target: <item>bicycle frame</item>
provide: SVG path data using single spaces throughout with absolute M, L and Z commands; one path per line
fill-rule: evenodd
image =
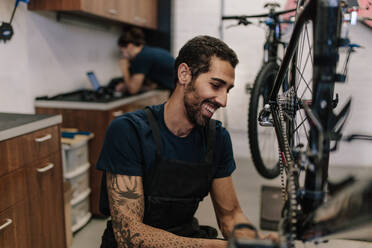
M 272 24 L 265 24 L 267 25 L 269 30 L 265 40 L 264 47 L 264 63 L 267 63 L 273 60 L 276 61 L 278 57 L 279 44 L 282 44 L 281 39 L 281 30 L 279 18 L 279 15 L 273 15 L 274 11 L 275 10 L 271 9 L 268 17 L 274 20 Z

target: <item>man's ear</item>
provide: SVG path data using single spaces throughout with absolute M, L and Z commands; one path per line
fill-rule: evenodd
M 178 80 L 180 84 L 184 86 L 188 84 L 191 80 L 192 79 L 191 72 L 189 66 L 185 63 L 181 63 L 178 67 L 178 72 L 177 70 L 178 76 Z

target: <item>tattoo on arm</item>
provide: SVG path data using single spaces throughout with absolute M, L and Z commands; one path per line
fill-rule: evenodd
M 119 247 L 142 247 L 143 241 L 139 240 L 135 246 L 134 240 L 140 236 L 140 234 L 135 232 L 131 232 L 129 225 L 131 219 L 139 221 L 142 221 L 144 210 L 143 189 L 139 186 L 141 183 L 141 178 L 132 176 L 118 175 L 107 173 L 107 188 L 108 192 L 114 233 Z
M 178 236 L 160 229 L 154 228 L 148 225 L 143 224 L 144 208 L 144 195 L 143 191 L 142 178 L 138 176 L 115 175 L 107 172 L 107 187 L 114 234 L 118 245 L 118 247 L 131 248 L 139 247 L 143 248 L 152 247 L 173 247 L 194 248 L 205 247 L 208 245 L 214 244 L 218 247 L 226 247 L 225 243 L 219 240 L 210 240 L 186 238 Z
M 135 177 L 133 176 L 118 176 L 111 174 L 109 174 L 111 185 L 110 186 L 113 191 L 121 198 L 117 199 L 119 200 L 121 204 L 125 204 L 128 199 L 137 199 L 141 196 L 136 192 L 137 188 L 137 181 Z

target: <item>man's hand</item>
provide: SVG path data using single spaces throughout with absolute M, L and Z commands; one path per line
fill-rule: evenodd
M 126 48 L 121 47 L 120 49 L 121 57 L 121 58 L 126 59 L 130 60 L 128 59 L 130 59 L 130 55 L 128 49 Z
M 240 224 L 251 224 L 247 218 L 243 213 L 240 207 L 232 181 L 232 177 L 222 178 L 214 179 L 212 183 L 211 196 L 213 204 L 216 214 L 218 223 L 221 231 L 223 235 L 226 239 L 230 238 L 231 233 L 235 225 Z M 248 238 L 253 239 L 257 238 L 260 239 L 269 239 L 275 242 L 279 242 L 279 237 L 276 233 L 271 233 L 267 235 L 263 235 L 262 233 L 256 231 L 249 228 L 242 228 L 242 229 L 235 231 L 236 237 Z
M 253 230 L 249 228 L 244 228 L 243 226 L 243 228 L 235 230 L 234 233 L 235 233 L 234 236 L 238 238 L 258 239 L 267 240 L 271 240 L 276 243 L 280 242 L 279 241 L 279 235 L 276 233 L 270 233 L 265 235 L 262 233 L 258 231 Z
M 258 232 L 258 238 L 260 239 L 271 240 L 275 243 L 279 243 L 280 239 L 278 234 L 276 233 L 271 233 L 264 235 L 262 233 Z
M 123 68 L 129 68 L 130 64 L 130 63 L 129 59 L 125 58 L 121 58 L 119 62 L 122 69 Z
M 125 92 L 127 88 L 125 83 L 123 82 L 118 83 L 115 87 L 115 91 L 120 92 Z

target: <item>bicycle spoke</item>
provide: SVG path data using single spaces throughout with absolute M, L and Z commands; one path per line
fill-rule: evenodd
M 306 57 L 304 68 L 303 66 L 302 70 L 300 74 L 303 75 L 304 72 L 308 62 L 309 58 L 311 54 L 310 53 L 307 55 L 307 59 Z M 298 83 L 298 86 L 300 85 L 301 81 Z M 296 90 L 297 92 L 298 88 L 297 86 Z M 312 47 L 309 48 L 312 49 Z M 297 68 L 298 70 L 300 69 L 298 68 Z
M 298 98 L 302 100 L 303 97 L 306 92 L 306 87 L 301 95 L 301 96 L 302 97 Z M 314 79 L 310 79 L 312 80 L 308 83 L 311 84 L 313 80 Z M 311 93 L 311 90 L 310 91 Z
M 309 140 L 308 132 L 307 131 L 305 125 L 302 125 L 304 129 L 306 137 L 307 137 L 307 140 Z M 302 120 L 304 120 L 302 116 L 301 111 L 299 111 L 301 119 Z
M 311 51 L 312 53 L 312 45 L 311 47 L 310 43 L 311 45 L 309 36 L 308 32 L 308 29 L 306 25 L 305 28 L 308 44 L 309 46 L 309 55 L 312 55 L 310 56 L 311 60 L 313 66 L 314 62 L 313 64 L 313 57 Z
M 300 141 L 300 138 L 298 132 L 296 132 L 299 126 L 297 126 L 297 121 L 295 117 L 294 119 L 294 123 L 296 127 L 296 128 L 292 133 L 292 135 L 295 134 L 295 138 L 297 134 L 297 143 L 301 142 Z
M 296 128 L 293 132 L 292 134 L 294 134 L 305 122 L 306 121 L 308 120 L 307 116 L 304 120 L 303 118 L 301 122 L 297 127 L 296 125 Z M 300 113 L 301 117 L 302 117 L 302 116 Z M 297 135 L 299 134 L 297 133 L 296 133 Z
M 312 94 L 312 90 L 309 85 L 309 84 L 311 81 L 308 83 L 305 79 L 303 75 L 300 71 L 298 67 L 296 65 L 296 69 L 300 75 L 302 79 L 306 85 L 306 86 Z M 296 93 L 298 89 L 297 87 L 296 91 Z
M 300 52 L 299 63 L 301 63 L 297 66 L 301 68 L 302 64 L 301 66 L 302 62 L 303 50 L 305 41 L 305 37 L 303 33 L 301 35 L 300 41 L 299 45 L 301 42 L 301 45 L 298 50 Z M 299 81 L 299 79 L 298 77 L 296 81 Z

